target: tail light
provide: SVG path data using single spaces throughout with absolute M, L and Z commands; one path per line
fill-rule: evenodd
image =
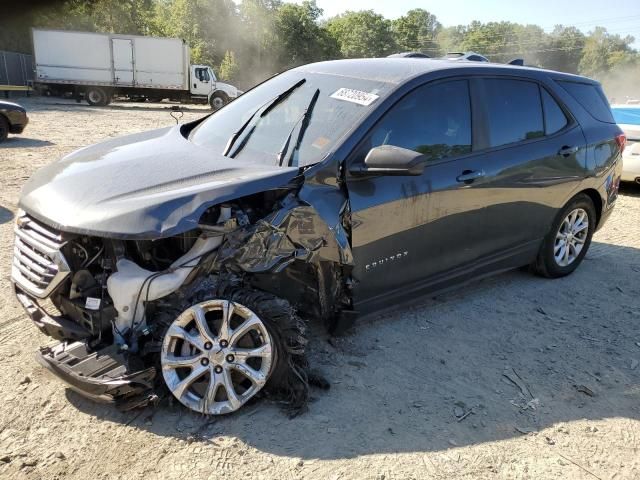
M 626 145 L 626 135 L 623 133 L 618 135 L 615 138 L 616 142 L 618 145 L 620 149 L 620 151 L 622 154 Z

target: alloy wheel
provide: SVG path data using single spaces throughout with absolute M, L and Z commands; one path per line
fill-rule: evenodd
M 565 267 L 573 263 L 579 256 L 584 246 L 588 236 L 589 230 L 589 217 L 586 211 L 581 208 L 577 208 L 568 213 L 568 214 L 562 222 L 556 235 L 554 246 L 554 258 L 556 263 L 561 267 Z
M 259 317 L 245 306 L 227 300 L 215 299 L 196 304 L 187 309 L 171 324 L 164 337 L 161 353 L 162 373 L 167 386 L 176 399 L 190 409 L 207 414 L 217 415 L 235 412 L 259 392 L 266 383 L 276 359 L 272 340 L 265 325 Z

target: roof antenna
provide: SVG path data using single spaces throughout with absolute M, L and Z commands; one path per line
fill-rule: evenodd
M 524 59 L 520 58 L 516 58 L 508 62 L 509 65 L 524 66 Z

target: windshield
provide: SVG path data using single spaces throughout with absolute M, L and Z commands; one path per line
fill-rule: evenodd
M 198 145 L 210 147 L 237 160 L 279 166 L 307 166 L 321 161 L 338 143 L 345 134 L 391 90 L 392 85 L 383 82 L 311 72 L 299 68 L 281 74 L 256 87 L 211 116 L 194 130 L 190 137 L 191 141 Z M 283 154 L 288 159 L 283 162 Z

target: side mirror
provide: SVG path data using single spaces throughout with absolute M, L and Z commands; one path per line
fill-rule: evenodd
M 363 164 L 353 165 L 349 172 L 355 175 L 386 175 L 409 176 L 416 176 L 422 174 L 427 160 L 425 155 L 415 151 L 391 145 L 382 145 L 371 149 L 366 156 Z

